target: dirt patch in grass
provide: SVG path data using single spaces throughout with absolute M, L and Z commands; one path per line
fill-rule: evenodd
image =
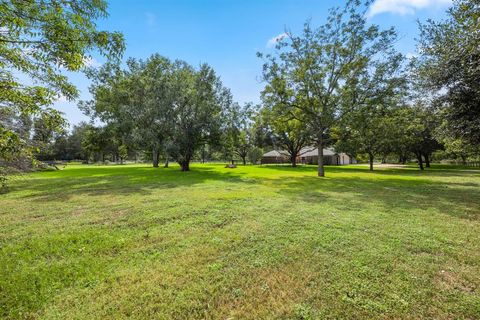
M 435 282 L 436 286 L 440 289 L 449 291 L 450 290 L 458 290 L 467 293 L 475 293 L 476 289 L 474 284 L 470 283 L 454 272 L 446 270 L 441 270 L 436 274 L 435 278 Z

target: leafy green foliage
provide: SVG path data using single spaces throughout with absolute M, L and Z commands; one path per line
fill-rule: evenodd
M 173 92 L 176 93 L 173 105 L 175 117 L 172 119 L 174 124 L 173 134 L 171 135 L 172 147 L 170 151 L 173 156 L 181 166 L 182 171 L 189 171 L 189 165 L 194 155 L 195 150 L 207 143 L 218 144 L 221 135 L 220 130 L 222 125 L 224 110 L 232 103 L 230 91 L 224 87 L 212 68 L 204 63 L 198 71 L 183 62 L 175 73 L 173 83 Z
M 248 158 L 251 164 L 255 165 L 259 163 L 262 157 L 263 153 L 264 153 L 262 149 L 257 147 L 252 147 L 248 152 Z
M 116 137 L 120 141 L 119 146 L 131 141 L 132 146 L 152 153 L 153 167 L 158 167 L 160 152 L 164 152 L 167 158 L 172 157 L 182 164 L 182 170 L 187 171 L 189 164 L 198 148 L 208 143 L 214 145 L 219 143 L 224 112 L 231 103 L 231 94 L 222 84 L 211 67 L 205 64 L 196 69 L 183 61 L 172 61 L 155 53 L 146 60 L 128 59 L 127 70 L 122 70 L 118 64 L 107 64 L 98 70 L 93 70 L 89 74 L 93 81 L 90 90 L 94 99 L 90 101 L 81 101 L 80 106 L 88 115 L 106 122 L 118 134 L 112 133 L 112 137 Z
M 123 163 L 123 161 L 127 158 L 128 154 L 128 149 L 126 145 L 120 145 L 118 149 L 118 153 L 121 160 L 122 165 Z
M 305 127 L 304 123 L 283 113 L 284 109 L 281 105 L 275 105 L 273 106 L 267 107 L 262 110 L 261 115 L 264 118 L 264 122 L 269 124 L 271 131 L 273 143 L 277 148 L 284 150 L 290 155 L 291 166 L 295 167 L 297 158 L 299 155 L 301 150 L 312 142 L 313 133 Z
M 266 61 L 263 70 L 267 85 L 263 93 L 264 101 L 271 105 L 276 105 L 283 109 L 285 116 L 296 119 L 302 123 L 305 129 L 312 132 L 319 151 L 318 176 L 324 176 L 322 148 L 328 143 L 327 139 L 333 126 L 337 123 L 342 109 L 342 100 L 348 88 L 348 80 L 353 79 L 367 70 L 376 59 L 384 53 L 395 34 L 394 30 L 381 31 L 376 25 L 368 26 L 365 13 L 370 2 L 368 1 L 362 6 L 359 1 L 348 1 L 344 7 L 332 9 L 325 24 L 315 29 L 307 23 L 301 35 L 297 36 L 288 31 L 285 38 L 278 42 L 276 55 L 265 55 Z
M 437 22 L 431 21 L 421 26 L 421 38 L 419 42 L 420 54 L 419 62 L 420 66 L 418 72 L 426 88 L 434 91 L 435 104 L 445 110 L 443 114 L 448 121 L 446 127 L 454 137 L 475 145 L 480 145 L 480 27 L 480 21 L 479 16 L 480 6 L 477 0 L 455 0 L 453 6 L 448 12 L 448 16 L 445 21 Z
M 4 160 L 19 157 L 20 153 L 31 155 L 35 153 L 24 148 L 33 148 L 27 136 L 22 134 L 17 126 L 22 124 L 17 119 L 24 117 L 33 117 L 42 120 L 41 129 L 37 126 L 37 133 L 45 134 L 60 127 L 60 114 L 54 110 L 45 107 L 51 104 L 61 96 L 71 100 L 78 96 L 78 91 L 68 80 L 63 71 L 79 71 L 84 69 L 92 51 L 97 50 L 103 55 L 109 58 L 117 58 L 122 54 L 124 47 L 123 36 L 119 33 L 96 30 L 96 20 L 107 16 L 107 3 L 101 0 L 30 1 L 9 0 L 0 2 L 1 27 L 0 32 L 0 106 L 2 113 L 0 120 L 0 159 Z
M 400 106 L 406 94 L 406 86 L 407 82 L 403 70 L 403 56 L 393 48 L 397 38 L 395 33 L 385 34 L 382 41 L 378 43 L 377 56 L 369 62 L 368 68 L 359 69 L 352 73 L 346 81 L 346 85 L 342 89 L 342 116 L 338 125 L 336 135 L 339 140 L 336 144 L 338 151 L 345 151 L 351 154 L 364 153 L 368 155 L 371 170 L 373 170 L 373 162 L 375 157 L 381 153 L 386 154 L 390 153 L 394 144 L 394 131 L 393 110 Z
M 253 123 L 252 121 L 257 111 L 258 107 L 248 103 L 242 106 L 236 103 L 228 103 L 226 106 L 223 117 L 224 126 L 224 134 L 222 138 L 225 150 L 233 164 L 235 156 L 240 157 L 244 165 L 246 164 L 247 158 L 251 148 L 253 147 L 254 140 Z
M 0 35 L 1 76 L 2 94 L 0 99 L 2 106 L 20 108 L 22 112 L 31 113 L 39 110 L 41 106 L 50 104 L 59 93 L 69 99 L 77 97 L 78 92 L 61 73 L 61 68 L 71 71 L 79 71 L 85 66 L 89 51 L 96 49 L 101 53 L 110 57 L 119 57 L 124 48 L 123 36 L 117 32 L 98 31 L 94 20 L 107 17 L 107 3 L 102 0 L 72 0 L 47 2 L 41 1 L 25 1 L 9 0 L 0 2 L 0 14 L 2 18 L 2 29 Z M 41 82 L 43 86 L 30 86 L 15 80 L 13 70 L 23 73 L 30 78 Z

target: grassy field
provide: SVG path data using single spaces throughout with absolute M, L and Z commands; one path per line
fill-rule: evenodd
M 156 169 L 139 165 L 94 167 L 75 165 L 61 171 L 34 173 L 14 180 L 10 193 L 0 196 L 0 318 L 57 319 L 273 319 L 405 318 L 480 319 L 480 171 L 470 168 L 436 167 L 424 172 L 411 168 L 384 169 L 371 173 L 364 166 L 328 167 L 326 179 L 315 178 L 316 167 L 289 168 L 280 166 L 225 168 L 219 165 L 194 165 L 191 172 L 179 172 L 178 167 Z

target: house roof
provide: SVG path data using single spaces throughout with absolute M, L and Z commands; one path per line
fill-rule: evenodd
M 301 155 L 301 156 L 306 157 L 318 156 L 318 149 L 316 148 L 312 149 L 310 149 L 310 150 L 302 154 Z M 334 149 L 330 148 L 325 148 L 327 149 L 323 149 L 323 154 L 324 156 L 328 156 L 335 155 L 336 153 Z
M 299 156 L 305 157 L 318 156 L 318 149 L 314 147 L 303 147 L 299 153 Z M 283 150 L 273 150 L 264 154 L 263 157 L 280 157 L 289 156 L 288 152 L 287 152 Z M 324 156 L 334 155 L 337 153 L 333 150 L 335 149 L 327 148 L 328 149 L 323 149 L 323 152 Z
M 286 151 L 280 150 L 273 150 L 264 154 L 263 157 L 281 157 L 288 156 L 288 153 Z
M 300 150 L 299 155 L 300 156 L 304 156 L 306 153 L 311 152 L 315 150 L 316 150 L 316 148 L 311 146 L 307 147 L 305 147 Z

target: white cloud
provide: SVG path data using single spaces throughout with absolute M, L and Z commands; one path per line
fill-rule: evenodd
M 99 62 L 94 58 L 90 56 L 86 56 L 88 57 L 84 57 L 83 60 L 84 67 L 98 67 L 102 64 Z
M 267 44 L 265 45 L 269 48 L 271 48 L 275 46 L 278 42 L 282 40 L 289 35 L 285 34 L 287 33 L 282 33 L 268 40 Z
M 369 9 L 368 16 L 372 17 L 378 14 L 385 13 L 390 13 L 403 15 L 414 14 L 416 10 L 422 9 L 431 8 L 445 7 L 451 4 L 452 0 L 376 0 Z
M 156 15 L 150 12 L 146 12 L 145 14 L 146 18 L 146 22 L 148 26 L 152 27 L 156 25 L 157 18 Z

